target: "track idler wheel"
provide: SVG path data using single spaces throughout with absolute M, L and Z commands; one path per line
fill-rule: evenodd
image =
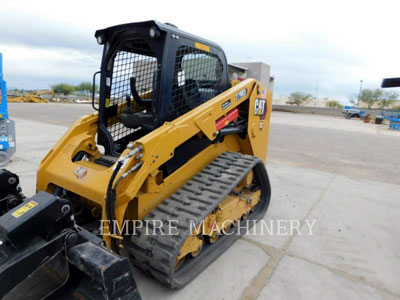
M 131 238 L 131 245 L 129 250 L 134 264 L 148 273 L 164 284 L 172 288 L 180 288 L 187 284 L 218 257 L 246 232 L 245 226 L 237 226 L 248 220 L 248 230 L 258 220 L 263 218 L 268 208 L 270 197 L 270 185 L 264 162 L 260 159 L 252 156 L 229 152 L 224 152 L 218 157 L 146 216 L 145 221 L 165 220 L 159 234 L 146 234 L 146 228 L 140 228 L 139 233 Z M 178 220 L 177 233 L 174 237 L 161 234 L 161 232 L 168 232 L 167 220 Z

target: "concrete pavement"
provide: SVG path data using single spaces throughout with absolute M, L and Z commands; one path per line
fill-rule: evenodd
M 179 291 L 171 291 L 137 270 L 135 274 L 143 299 L 354 299 L 400 299 L 400 223 L 399 219 L 400 205 L 398 198 L 400 194 L 400 185 L 388 183 L 392 173 L 385 172 L 385 166 L 390 163 L 390 157 L 378 156 L 382 163 L 374 175 L 365 176 L 365 168 L 356 173 L 345 163 L 339 171 L 328 164 L 324 166 L 323 161 L 317 159 L 324 149 L 321 145 L 315 148 L 322 150 L 309 155 L 301 145 L 301 140 L 296 140 L 296 144 L 285 143 L 285 134 L 296 131 L 300 137 L 321 130 L 331 130 L 329 138 L 340 144 L 348 129 L 334 127 L 335 123 L 329 120 L 334 128 L 323 128 L 315 124 L 314 116 L 306 116 L 294 124 L 287 124 L 286 119 L 291 120 L 291 114 L 274 113 L 271 130 L 270 155 L 267 167 L 271 178 L 272 196 L 270 207 L 264 220 L 299 220 L 301 224 L 300 233 L 295 232 L 291 235 L 251 235 L 251 232 L 236 243 L 189 285 Z M 8 168 L 20 175 L 24 192 L 31 196 L 35 189 L 35 172 L 41 159 L 67 128 L 62 126 L 36 122 L 15 118 L 17 129 L 17 152 Z M 394 154 L 399 149 L 391 134 L 383 136 L 390 140 L 386 145 Z M 316 220 L 312 236 L 307 234 L 306 220 Z M 347 152 L 331 150 L 338 162 Z M 373 139 L 378 133 L 364 133 L 367 139 Z M 362 148 L 348 146 L 356 155 Z M 77 113 L 64 110 L 64 116 L 73 115 Z M 395 161 L 395 169 L 400 165 Z M 346 176 L 346 169 L 351 176 Z M 69 122 L 67 117 L 63 122 Z M 298 160 L 303 155 L 304 160 Z
M 388 126 L 362 123 L 359 119 L 348 120 L 344 118 L 315 115 L 273 112 L 271 120 L 271 126 L 269 146 L 269 158 L 274 161 L 286 163 L 302 167 L 315 169 L 332 173 L 367 179 L 400 184 L 400 131 L 388 130 Z
M 43 122 L 49 124 L 69 126 L 80 116 L 94 112 L 93 107 L 89 104 L 83 104 L 61 103 L 9 103 L 9 114 L 15 118 L 32 121 L 39 122 Z

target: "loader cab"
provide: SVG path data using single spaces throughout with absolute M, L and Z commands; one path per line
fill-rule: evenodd
M 154 21 L 143 22 L 120 25 L 97 31 L 95 36 L 99 44 L 104 45 L 101 72 L 99 108 L 99 117 L 98 144 L 104 146 L 106 155 L 118 156 L 125 148 L 128 143 L 141 137 L 162 125 L 165 121 L 170 121 L 182 115 L 230 88 L 226 57 L 222 49 L 214 43 L 181 31 L 173 25 L 161 23 Z

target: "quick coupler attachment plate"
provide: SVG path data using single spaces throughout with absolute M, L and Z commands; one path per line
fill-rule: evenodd
M 7 213 L 0 217 L 0 241 L 10 243 L 16 249 L 22 249 L 31 241 L 39 236 L 47 240 L 49 239 L 59 231 L 72 225 L 72 221 L 70 217 L 72 213 L 70 203 L 46 192 L 41 192 L 28 199 Z

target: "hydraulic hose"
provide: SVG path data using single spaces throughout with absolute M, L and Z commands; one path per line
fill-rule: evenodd
M 141 162 L 139 162 L 136 164 L 130 169 L 125 173 L 118 178 L 115 183 L 111 190 L 111 196 L 110 207 L 111 217 L 113 221 L 117 219 L 116 217 L 115 210 L 115 204 L 117 193 L 117 189 L 120 182 L 130 174 L 140 168 L 143 163 Z
M 123 161 L 119 160 L 116 166 L 116 167 L 113 172 L 108 184 L 106 196 L 106 200 L 105 202 L 107 217 L 109 221 L 109 228 L 110 234 L 114 234 L 114 229 L 115 211 L 115 203 L 113 206 L 112 203 L 116 201 L 115 200 L 116 197 L 115 192 L 113 196 L 113 189 L 112 189 L 115 178 L 121 168 L 123 164 Z M 115 239 L 111 239 L 111 244 L 112 250 L 119 254 L 119 251 L 117 243 L 116 243 Z M 111 208 L 114 207 L 114 210 Z
M 109 221 L 109 228 L 110 234 L 115 234 L 114 222 L 117 220 L 115 210 L 115 204 L 117 195 L 116 190 L 121 180 L 131 173 L 138 169 L 142 164 L 142 162 L 139 162 L 136 164 L 129 170 L 125 173 L 119 177 L 115 184 L 114 183 L 115 179 L 117 175 L 124 163 L 126 159 L 132 157 L 141 152 L 142 148 L 143 147 L 139 146 L 128 153 L 126 156 L 119 160 L 110 178 L 107 189 L 106 198 L 105 204 L 107 217 Z M 117 241 L 113 237 L 111 240 L 111 247 L 113 251 L 119 254 L 119 249 Z

